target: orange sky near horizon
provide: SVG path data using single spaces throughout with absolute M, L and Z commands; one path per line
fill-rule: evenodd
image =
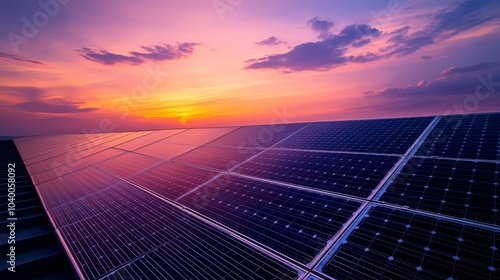
M 473 75 L 495 73 L 499 69 L 494 50 L 499 30 L 498 19 L 489 17 L 500 5 L 487 3 L 468 13 L 459 8 L 463 1 L 443 1 L 436 3 L 421 1 L 401 1 L 402 10 L 383 23 L 375 16 L 388 8 L 387 1 L 372 1 L 363 6 L 332 1 L 320 1 L 315 5 L 294 1 L 268 4 L 245 1 L 220 15 L 211 4 L 195 5 L 196 1 L 191 0 L 181 4 L 170 1 L 156 1 L 140 6 L 130 1 L 103 3 L 96 1 L 81 3 L 74 1 L 60 6 L 58 11 L 28 43 L 19 45 L 16 52 L 6 35 L 0 43 L 0 117 L 5 122 L 0 128 L 0 135 L 20 135 L 80 132 L 97 127 L 101 119 L 111 119 L 119 131 L 188 127 L 264 124 L 275 120 L 296 122 L 328 120 L 440 114 L 475 91 Z M 3 18 L 2 33 L 22 35 L 23 15 L 29 17 L 42 8 L 34 4 L 23 7 L 12 1 L 2 5 L 14 15 Z M 482 104 L 478 111 L 490 111 L 500 107 L 496 98 Z M 455 76 L 443 76 L 442 71 L 458 66 Z M 439 94 L 460 87 L 470 87 L 466 91 L 449 94 Z M 447 19 L 446 13 L 463 13 L 463 22 L 458 17 Z M 420 93 L 420 81 L 426 81 L 429 93 Z M 281 120 L 276 116 L 286 111 L 289 118 Z M 285 6 L 294 9 L 287 14 L 281 13 Z M 452 28 L 446 20 L 458 21 Z M 374 30 L 363 33 L 368 26 Z M 469 75 L 463 79 L 456 75 Z

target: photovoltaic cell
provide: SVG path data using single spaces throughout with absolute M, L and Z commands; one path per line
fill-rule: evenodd
M 120 149 L 128 150 L 129 151 L 133 151 L 144 146 L 146 146 L 155 142 L 159 141 L 186 130 L 182 129 L 177 129 L 175 130 L 167 130 L 155 131 L 149 134 L 124 143 L 116 146 L 115 148 Z
M 74 165 L 78 165 L 78 163 L 81 163 L 81 165 L 94 165 L 103 161 L 111 159 L 116 157 L 125 153 L 126 152 L 117 149 L 109 148 L 101 152 L 96 153 L 86 157 L 81 158 L 81 162 L 77 159 L 73 162 L 70 164 Z
M 173 200 L 190 191 L 219 174 L 219 172 L 184 165 L 171 162 L 166 162 L 134 177 L 130 179 L 130 181 L 167 198 Z
M 124 133 L 121 133 L 117 134 L 123 136 L 110 141 L 103 141 L 102 145 L 100 146 L 107 147 L 114 147 L 133 140 L 152 133 L 151 131 L 146 131 L 142 132 Z
M 256 177 L 289 183 L 346 194 L 356 196 L 363 198 L 367 198 L 373 190 L 400 158 L 392 156 L 349 154 L 317 152 L 294 151 L 290 150 L 269 150 L 244 164 L 238 168 L 238 173 L 244 174 Z
M 84 134 L 74 135 L 52 136 L 46 140 L 44 136 L 42 142 L 46 142 L 43 144 L 39 144 L 39 137 L 35 137 L 31 140 L 37 145 L 30 145 L 36 147 L 36 156 L 32 156 L 24 160 L 26 164 L 43 163 L 47 160 L 51 160 L 55 157 L 64 157 L 70 154 L 78 154 L 83 157 L 96 152 L 108 148 L 99 145 L 116 139 L 128 134 L 121 133 L 119 134 Z M 25 147 L 22 145 L 23 154 L 29 147 Z M 31 155 L 35 155 L 32 152 Z
M 163 162 L 164 160 L 158 158 L 145 155 L 138 154 L 132 153 L 127 153 L 116 157 L 109 160 L 104 161 L 94 166 L 100 169 L 104 170 L 121 177 L 127 179 L 142 172 L 151 168 Z
M 50 170 L 36 174 L 37 175 L 32 175 L 32 179 L 34 184 L 37 185 L 51 180 L 56 179 L 61 176 L 63 176 L 69 173 L 70 171 L 67 169 L 63 171 L 65 172 L 61 172 L 61 174 L 57 173 L 54 170 Z
M 27 163 L 25 164 L 33 164 L 43 162 L 48 159 L 56 157 L 62 155 L 66 154 L 69 151 L 66 149 L 63 148 L 65 147 L 62 147 L 58 149 L 54 149 L 46 150 L 43 154 L 39 155 L 36 156 L 29 159 L 23 160 Z
M 321 280 L 324 278 L 320 278 L 320 277 L 313 274 L 308 275 L 305 279 L 308 280 Z
M 161 158 L 168 160 L 178 156 L 187 152 L 193 149 L 197 148 L 197 146 L 188 145 L 174 144 L 162 142 L 157 142 L 134 151 L 137 153 L 153 156 Z
M 374 207 L 369 213 L 340 246 L 322 268 L 323 272 L 337 279 L 499 279 L 500 258 L 498 258 L 498 231 L 493 231 L 416 214 L 401 210 L 394 210 L 383 207 Z
M 405 205 L 415 209 L 423 210 L 492 224 L 497 224 L 498 215 L 499 191 L 498 185 L 500 178 L 498 164 L 493 163 L 436 159 L 412 158 L 379 200 L 400 205 Z
M 225 171 L 230 169 L 241 163 L 261 151 L 256 149 L 237 148 L 233 147 L 224 147 L 202 146 L 173 159 L 173 161 L 182 162 L 215 169 Z
M 100 184 L 98 191 L 94 189 L 88 192 L 76 199 L 68 199 L 64 197 L 59 201 L 63 202 L 55 205 L 51 208 L 48 211 L 52 218 L 55 228 L 62 228 L 82 221 L 86 219 L 93 219 L 97 218 L 96 215 L 109 215 L 107 213 L 113 210 L 110 205 L 105 200 L 109 198 L 106 195 L 111 193 L 114 194 L 116 193 L 108 190 L 124 183 L 121 181 L 108 181 L 104 184 Z M 63 188 L 66 188 L 60 184 L 56 184 L 55 187 L 61 189 L 55 194 L 64 192 Z M 114 205 L 117 209 L 125 211 L 121 205 Z M 114 215 L 112 216 L 116 218 L 118 216 Z
M 242 127 L 219 138 L 207 144 L 213 146 L 227 146 L 257 149 L 270 147 L 308 124 L 275 124 L 273 125 L 250 126 Z
M 85 140 L 83 143 L 87 143 L 94 146 L 99 146 L 99 145 L 108 147 L 116 145 L 120 145 L 117 143 L 119 143 L 124 139 L 120 140 L 120 139 L 127 136 L 134 134 L 130 132 L 123 132 L 121 133 L 112 133 L 86 134 L 85 136 Z
M 69 164 L 73 163 L 78 160 L 103 151 L 108 148 L 101 147 L 97 146 L 99 147 L 94 147 L 90 149 L 75 151 L 77 150 L 70 150 L 64 151 L 64 153 L 54 157 L 48 158 L 40 162 L 34 163 L 29 164 L 29 168 L 30 174 L 34 175 L 51 169 L 55 166 L 61 166 L 59 165 Z
M 74 144 L 81 140 L 79 135 L 60 135 L 58 136 L 38 136 L 26 138 L 20 138 L 13 140 L 15 141 L 19 151 L 20 151 L 25 155 L 23 159 L 24 161 L 37 162 L 35 161 L 31 161 L 37 158 L 43 159 L 47 153 L 48 154 L 53 153 L 61 150 L 61 147 L 67 147 Z M 36 139 L 38 145 L 32 145 L 33 142 L 23 140 L 25 139 L 29 139 L 32 141 Z
M 41 184 L 37 184 L 36 187 L 47 210 L 49 210 L 62 204 L 83 198 L 108 186 L 118 183 L 121 180 L 105 173 L 93 167 L 89 167 L 84 169 L 74 172 L 55 180 Z
M 222 128 L 210 128 L 190 129 L 170 137 L 161 141 L 171 143 L 183 144 L 196 145 L 202 145 L 208 142 L 218 138 L 238 128 L 236 127 L 226 127 Z
M 417 151 L 375 202 L 361 202 L 372 195 L 374 190 L 395 166 L 434 118 L 414 118 L 221 128 L 45 136 L 20 138 L 15 141 L 46 208 L 78 270 L 87 279 L 298 279 L 297 272 L 288 265 L 311 272 L 304 279 L 335 278 L 342 279 L 499 279 L 497 206 L 500 140 L 500 113 L 442 117 Z M 333 249 L 319 259 L 326 244 Z M 316 190 L 325 190 L 331 194 L 322 194 Z M 238 168 L 222 175 L 237 164 Z M 361 217 L 356 216 L 366 204 Z M 22 173 L 15 180 L 24 180 Z M 343 233 L 353 220 L 353 226 Z
M 429 117 L 422 118 L 414 118 L 369 120 L 345 121 L 314 123 L 309 125 L 289 138 L 278 144 L 277 147 L 311 150 L 326 150 L 377 153 L 404 154 L 421 134 L 434 118 Z
M 293 188 L 232 176 L 224 176 L 216 180 L 183 198 L 179 202 L 253 239 L 302 263 L 309 263 L 334 235 L 342 228 L 345 223 L 359 207 L 361 203 Z
M 105 147 L 99 147 L 99 145 L 123 136 L 128 134 L 121 133 L 119 134 L 82 134 L 64 135 L 46 136 L 28 137 L 15 139 L 15 142 L 26 164 L 31 165 L 37 163 L 43 163 L 47 160 L 51 160 L 55 158 L 65 157 L 69 155 L 78 154 L 81 158 L 105 149 Z M 78 159 L 70 159 L 74 161 Z
M 33 182 L 37 185 L 51 180 L 56 179 L 61 180 L 62 176 L 64 176 L 71 173 L 101 162 L 115 157 L 125 153 L 124 151 L 119 150 L 111 148 L 107 149 L 89 156 L 80 158 L 80 154 L 67 155 L 68 158 L 64 157 L 61 161 L 55 160 L 46 162 L 47 165 L 50 165 L 51 169 L 43 172 L 32 175 Z M 99 150 L 102 148 L 100 147 L 95 150 Z
M 427 149 L 420 149 L 423 155 L 457 158 L 500 160 L 500 113 L 493 114 L 480 114 L 466 115 L 446 116 L 442 118 L 424 142 Z
M 70 206 L 70 210 L 81 206 L 82 212 L 89 214 L 86 218 L 79 217 L 58 228 L 85 279 L 128 279 L 204 279 L 208 278 L 225 279 L 292 279 L 297 277 L 297 272 L 257 251 L 245 244 L 149 194 L 126 183 L 121 183 L 97 194 L 74 202 L 80 206 Z M 52 212 L 51 216 L 58 215 L 62 212 Z

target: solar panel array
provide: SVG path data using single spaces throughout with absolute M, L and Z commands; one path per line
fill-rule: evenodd
M 377 279 L 383 278 L 498 279 L 499 262 L 496 237 L 500 229 L 496 222 L 500 127 L 500 114 L 478 114 L 452 118 L 430 117 L 330 122 L 238 127 L 30 137 L 17 139 L 16 143 L 31 175 L 47 212 L 80 276 L 86 279 Z

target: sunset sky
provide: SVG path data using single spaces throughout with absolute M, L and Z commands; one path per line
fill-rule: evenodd
M 5 0 L 0 5 L 0 135 L 27 135 L 86 132 L 98 129 L 103 121 L 112 123 L 115 131 L 128 131 L 154 129 L 257 124 L 444 114 L 449 113 L 496 111 L 500 110 L 500 17 L 500 1 L 477 0 L 473 1 L 321 0 L 312 1 L 284 0 L 186 0 L 182 1 L 158 0 L 142 1 L 52 0 L 30 1 Z

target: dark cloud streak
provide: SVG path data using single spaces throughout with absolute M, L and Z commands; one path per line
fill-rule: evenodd
M 418 58 L 421 60 L 429 60 L 433 58 L 432 56 L 422 56 Z
M 494 63 L 490 62 L 488 63 L 479 63 L 474 65 L 463 67 L 458 67 L 454 66 L 449 68 L 445 70 L 440 74 L 442 77 L 451 75 L 459 73 L 467 73 L 481 71 L 493 69 L 499 67 L 500 67 L 500 63 Z
M 80 105 L 85 103 L 83 102 L 75 102 L 69 101 L 62 99 L 56 99 L 48 99 L 44 101 L 40 100 L 28 101 L 13 105 L 12 107 L 16 109 L 28 112 L 41 113 L 63 114 L 74 113 L 79 113 L 90 112 L 98 110 L 98 108 L 79 108 Z
M 157 45 L 150 47 L 141 47 L 147 52 L 129 52 L 134 57 L 145 60 L 161 61 L 168 60 L 174 60 L 186 57 L 194 53 L 194 47 L 200 45 L 199 43 L 178 43 L 177 46 L 169 45 L 168 44 L 162 45 Z
M 280 69 L 285 72 L 290 72 L 308 70 L 327 70 L 349 62 L 356 62 L 371 61 L 373 54 L 368 54 L 365 56 L 345 56 L 346 47 L 353 46 L 366 43 L 366 39 L 370 37 L 378 37 L 382 33 L 377 29 L 362 23 L 362 25 L 351 25 L 344 28 L 339 34 L 330 36 L 322 41 L 316 42 L 308 42 L 295 46 L 290 52 L 268 56 L 261 58 L 246 61 L 251 64 L 246 67 L 248 69 Z
M 331 34 L 330 31 L 333 26 L 332 22 L 321 20 L 316 17 L 308 21 L 308 25 L 316 32 L 318 32 L 320 41 L 303 43 L 292 48 L 289 52 L 270 55 L 261 58 L 248 60 L 246 69 L 277 69 L 285 73 L 309 70 L 321 71 L 331 69 L 347 63 L 366 63 L 389 58 L 406 56 L 416 52 L 427 46 L 437 43 L 465 31 L 498 18 L 494 13 L 498 11 L 498 7 L 491 7 L 492 0 L 467 0 L 456 5 L 425 16 L 429 18 L 430 22 L 415 32 L 411 32 L 412 26 L 405 26 L 393 31 L 383 33 L 380 29 L 373 28 L 366 24 L 356 24 L 348 25 L 337 34 Z M 361 53 L 354 55 L 346 55 L 348 50 L 370 45 L 375 37 L 385 40 L 385 45 L 376 51 Z M 430 59 L 430 56 L 421 56 L 420 59 Z
M 474 93 L 475 90 L 480 82 L 477 77 L 483 73 L 491 74 L 495 77 L 500 76 L 500 63 L 479 63 L 474 65 L 462 67 L 452 67 L 445 70 L 435 79 L 431 81 L 422 81 L 415 85 L 411 85 L 404 87 L 391 87 L 382 89 L 375 91 L 367 91 L 362 93 L 363 95 L 368 96 L 402 97 L 407 96 L 418 96 L 422 98 L 428 97 Z
M 317 17 L 314 18 L 308 21 L 307 25 L 311 27 L 314 31 L 318 33 L 318 37 L 321 38 L 326 38 L 330 35 L 330 31 L 331 29 L 334 25 L 334 23 L 329 21 L 323 20 L 321 20 Z
M 26 59 L 24 59 L 16 55 L 9 54 L 1 52 L 0 53 L 0 58 L 7 59 L 24 62 L 41 65 L 44 65 L 44 63 L 38 61 Z
M 46 98 L 45 96 L 51 91 L 70 91 L 71 89 L 62 88 L 54 89 L 46 89 L 34 87 L 16 87 L 0 86 L 0 93 L 5 93 L 22 99 L 23 101 L 9 106 L 8 107 L 22 111 L 36 113 L 66 114 L 71 113 L 82 113 L 95 111 L 99 108 L 80 108 L 86 102 L 72 101 L 61 98 Z
M 171 45 L 167 44 L 161 45 L 155 45 L 150 47 L 142 46 L 143 52 L 132 51 L 128 53 L 131 55 L 124 55 L 111 53 L 106 50 L 100 50 L 96 51 L 86 47 L 78 50 L 75 50 L 85 59 L 105 65 L 124 64 L 130 64 L 134 65 L 141 64 L 147 61 L 158 61 L 175 60 L 187 57 L 194 53 L 194 47 L 200 45 L 200 43 L 177 43 L 177 45 Z
M 500 18 L 497 15 L 481 18 L 481 10 L 494 1 L 488 0 L 468 0 L 461 3 L 452 9 L 444 9 L 437 12 L 434 16 L 434 21 L 429 25 L 428 31 L 433 34 L 442 34 L 447 32 L 451 32 L 447 36 L 452 36 L 497 18 Z
M 105 65 L 113 65 L 119 63 L 139 64 L 145 61 L 140 58 L 132 56 L 127 56 L 116 54 L 111 53 L 105 50 L 95 51 L 89 48 L 83 48 L 77 51 L 82 57 L 90 61 L 96 62 Z
M 254 43 L 257 45 L 264 46 L 273 46 L 282 44 L 286 44 L 286 42 L 284 41 L 279 40 L 277 37 L 273 36 L 270 37 L 265 39 L 259 42 Z

